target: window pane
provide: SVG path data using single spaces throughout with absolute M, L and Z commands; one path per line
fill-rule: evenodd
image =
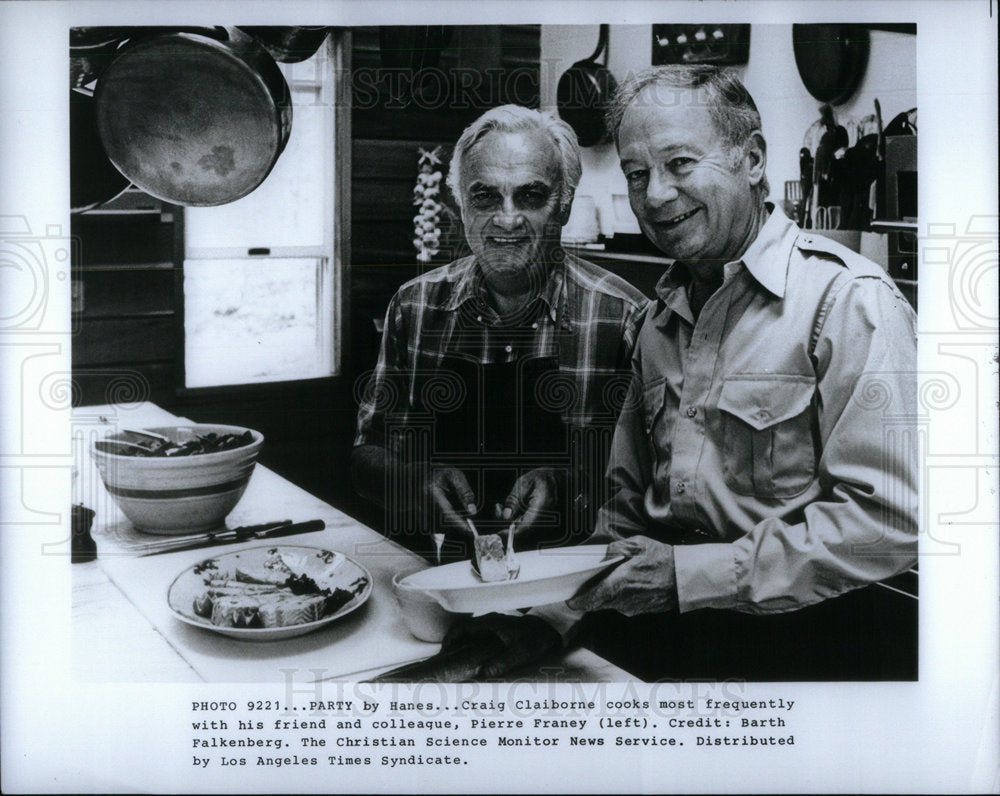
M 272 171 L 260 186 L 243 198 L 220 206 L 187 208 L 185 216 L 185 239 L 189 256 L 200 257 L 199 250 L 232 248 L 310 246 L 321 247 L 326 243 L 326 228 L 336 209 L 329 206 L 332 187 L 330 172 L 325 165 L 333 150 L 333 104 L 324 99 L 326 92 L 331 94 L 334 76 L 328 66 L 324 47 L 306 63 L 281 66 L 291 89 L 293 114 L 291 133 L 285 148 L 278 158 Z M 323 84 L 304 81 L 299 75 L 311 73 L 326 77 L 328 88 L 324 89 Z M 224 253 L 214 250 L 209 257 Z
M 324 258 L 269 258 L 263 259 L 189 260 L 184 263 L 185 378 L 187 388 L 324 377 L 334 373 L 332 334 L 332 283 L 329 261 Z

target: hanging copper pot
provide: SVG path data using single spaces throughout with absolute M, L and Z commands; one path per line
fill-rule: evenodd
M 284 148 L 291 130 L 292 108 L 289 87 L 273 59 L 256 39 L 235 28 L 219 28 L 210 33 L 177 32 L 130 41 L 98 81 L 95 93 L 98 128 L 104 147 L 115 166 L 142 190 L 165 201 L 188 206 L 216 206 L 246 196 L 264 181 Z

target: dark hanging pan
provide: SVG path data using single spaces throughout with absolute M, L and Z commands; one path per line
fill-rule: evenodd
M 96 28 L 74 28 L 70 30 L 70 72 L 71 88 L 83 88 L 93 83 L 118 54 L 119 47 L 129 37 L 120 28 L 98 27 Z
M 870 38 L 868 29 L 864 25 L 842 24 L 794 24 L 792 28 L 793 50 L 796 63 L 801 78 L 810 95 L 822 102 L 840 104 L 850 98 L 858 88 L 864 76 L 869 56 Z
M 108 156 L 121 172 L 146 193 L 166 201 L 187 206 L 215 206 L 239 199 L 258 187 L 269 174 L 286 143 L 291 130 L 292 110 L 289 88 L 273 58 L 256 39 L 235 28 L 219 29 L 210 34 L 185 32 L 154 36 L 129 42 L 97 82 L 95 94 L 98 130 Z
M 557 88 L 557 106 L 560 117 L 570 125 L 576 133 L 581 146 L 591 146 L 608 141 L 610 137 L 605 121 L 605 114 L 609 102 L 617 86 L 614 78 L 606 66 L 609 31 L 609 25 L 601 25 L 597 48 L 590 57 L 575 63 L 561 76 Z M 599 64 L 596 59 L 605 53 L 605 65 Z
M 240 29 L 255 37 L 275 60 L 282 63 L 295 63 L 307 60 L 317 52 L 331 30 L 330 26 L 304 26 L 292 27 L 274 26 L 270 27 L 260 26 L 239 27 Z
M 72 88 L 88 88 L 118 56 L 123 48 L 143 39 L 180 32 L 203 34 L 217 38 L 224 34 L 224 28 L 199 26 L 103 26 L 99 27 L 78 27 L 70 29 L 70 71 Z

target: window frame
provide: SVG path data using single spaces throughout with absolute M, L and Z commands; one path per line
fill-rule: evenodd
M 185 239 L 185 222 L 183 208 L 176 208 L 175 241 L 179 255 L 175 264 L 174 297 L 176 331 L 175 378 L 175 395 L 179 398 L 223 398 L 250 393 L 266 396 L 298 389 L 325 389 L 348 377 L 350 341 L 350 262 L 351 110 L 349 74 L 351 66 L 351 31 L 334 29 L 322 45 L 327 49 L 328 67 L 334 77 L 329 99 L 333 104 L 332 154 L 324 165 L 325 202 L 335 210 L 325 225 L 323 246 L 276 246 L 269 249 L 267 255 L 250 255 L 247 247 L 197 248 L 197 259 L 244 257 L 249 260 L 258 256 L 273 258 L 292 257 L 329 258 L 334 305 L 332 313 L 332 365 L 335 372 L 328 376 L 191 387 L 186 384 L 186 344 L 184 288 L 184 264 L 188 257 Z

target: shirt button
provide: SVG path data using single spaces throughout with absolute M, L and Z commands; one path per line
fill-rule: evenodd
M 532 324 L 532 328 L 535 329 L 539 328 L 538 327 L 538 323 L 537 322 L 533 322 Z
M 511 345 L 506 345 L 504 349 L 506 353 L 511 353 L 513 349 Z
M 482 322 L 483 320 L 482 316 L 480 315 L 479 314 L 476 318 L 477 322 Z
M 676 492 L 679 494 L 683 494 L 686 490 L 686 484 L 683 482 L 678 482 L 676 485 Z
M 697 409 L 694 407 L 689 407 L 686 412 L 686 413 L 689 418 L 693 418 L 695 417 L 697 413 Z

